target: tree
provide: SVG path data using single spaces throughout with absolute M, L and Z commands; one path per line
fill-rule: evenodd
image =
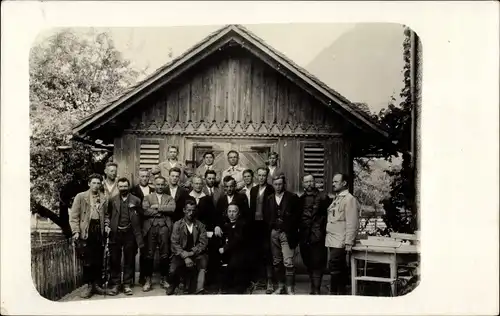
M 71 236 L 68 219 L 68 210 L 75 195 L 87 188 L 87 177 L 94 172 L 102 173 L 106 160 L 112 153 L 96 151 L 91 145 L 73 142 L 70 150 L 62 152 L 57 149 L 69 144 L 72 126 L 87 115 L 99 108 L 106 98 L 112 98 L 134 83 L 141 72 L 132 68 L 130 61 L 126 60 L 116 48 L 109 34 L 105 32 L 99 33 L 92 31 L 80 34 L 66 28 L 32 48 L 30 55 L 30 151 L 31 211 L 49 219 L 61 227 L 66 236 Z
M 403 72 L 404 76 L 404 86 L 400 95 L 403 100 L 399 106 L 391 104 L 379 113 L 379 124 L 388 131 L 392 139 L 397 141 L 402 153 L 402 161 L 401 168 L 387 171 L 393 178 L 393 182 L 391 188 L 390 196 L 381 203 L 384 205 L 385 212 L 384 221 L 387 226 L 387 233 L 391 231 L 396 231 L 404 233 L 412 233 L 418 229 L 418 216 L 415 201 L 415 171 L 412 161 L 410 150 L 414 150 L 411 145 L 413 124 L 412 119 L 412 111 L 416 105 L 412 98 L 413 91 L 411 83 L 411 69 L 412 65 L 411 54 L 411 30 L 405 26 L 404 32 L 406 36 L 403 45 L 403 56 L 405 64 Z

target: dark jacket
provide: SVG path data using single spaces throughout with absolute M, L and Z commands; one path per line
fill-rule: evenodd
M 212 197 L 208 196 L 204 196 L 197 202 L 196 215 L 198 220 L 204 224 L 207 231 L 214 231 L 215 225 L 217 221 L 217 215 L 215 207 L 213 201 Z M 190 195 L 188 198 L 196 202 L 196 199 Z
M 310 201 L 313 203 L 307 203 L 307 194 L 304 192 L 300 197 L 299 242 L 302 243 L 308 243 L 310 244 L 319 242 L 324 244 L 326 235 L 327 210 L 332 201 L 325 193 L 315 189 L 313 190 Z
M 191 251 L 194 253 L 194 257 L 205 252 L 208 244 L 208 240 L 207 233 L 205 227 L 198 219 L 193 222 L 193 231 L 194 247 L 191 249 L 187 249 L 188 237 L 188 230 L 186 220 L 185 222 L 184 218 L 174 223 L 171 238 L 171 250 L 174 255 L 180 256 L 184 259 L 186 257 L 185 253 Z
M 223 256 L 225 262 L 231 261 L 240 265 L 247 265 L 251 262 L 251 257 L 253 253 L 249 250 L 252 246 L 249 228 L 250 228 L 242 218 L 240 218 L 234 223 L 226 222 L 222 228 L 224 241 L 223 246 L 224 251 Z
M 267 224 L 270 224 L 270 218 L 266 202 L 267 201 L 269 196 L 274 194 L 275 191 L 272 185 L 268 184 L 266 184 L 266 186 L 265 190 L 263 194 L 264 195 L 262 208 L 264 220 Z M 250 213 L 249 215 L 250 221 L 254 221 L 256 212 L 256 208 L 257 198 L 259 190 L 259 185 L 257 185 L 250 189 Z
M 161 199 L 161 203 L 157 209 L 150 208 L 152 205 L 159 204 L 158 198 L 156 193 L 145 196 L 142 205 L 143 212 L 141 217 L 144 219 L 142 228 L 144 237 L 148 233 L 152 225 L 156 224 L 160 226 L 167 226 L 171 232 L 173 224 L 172 218 L 174 214 L 176 206 L 174 199 L 170 195 L 166 194 L 162 194 Z
M 222 227 L 227 220 L 227 209 L 229 204 L 227 199 L 227 195 L 223 194 L 219 198 L 217 202 L 216 211 L 216 226 Z M 232 201 L 236 203 L 239 208 L 241 218 L 248 222 L 250 217 L 247 198 L 245 194 L 235 193 Z
M 212 198 L 213 196 L 213 203 L 215 207 L 216 205 L 218 200 L 223 193 L 221 189 L 217 187 L 213 187 L 213 193 Z M 205 184 L 202 191 L 204 194 L 209 195 L 208 188 Z
M 175 197 L 173 197 L 175 201 L 176 205 L 175 211 L 172 218 L 174 222 L 178 221 L 184 217 L 184 213 L 183 211 L 185 204 L 186 200 L 188 197 L 188 191 L 180 186 L 178 186 Z M 166 192 L 168 195 L 172 196 L 171 192 L 170 187 L 167 187 Z
M 129 194 L 125 203 L 127 203 L 127 207 L 129 208 L 131 224 L 133 231 L 136 238 L 137 246 L 140 248 L 142 248 L 144 244 L 140 220 L 138 215 L 143 213 L 141 202 L 139 198 L 131 194 Z M 120 203 L 122 199 L 120 195 L 116 195 L 109 200 L 108 205 L 107 211 L 105 215 L 105 226 L 109 226 L 111 228 L 111 232 L 109 238 L 109 243 L 114 243 L 116 234 L 118 229 L 118 224 L 120 216 Z
M 274 194 L 270 195 L 266 201 L 268 210 L 270 217 L 270 225 L 272 229 L 280 229 L 286 234 L 289 246 L 293 249 L 298 245 L 298 229 L 300 218 L 299 199 L 297 195 L 291 192 L 285 191 L 281 201 L 281 209 L 282 215 L 280 224 L 279 221 L 278 210 Z
M 131 188 L 130 193 L 139 198 L 141 201 L 142 202 L 144 198 L 144 195 L 140 187 L 140 184 L 137 184 Z M 154 188 L 148 185 L 150 194 L 154 192 L 155 192 Z

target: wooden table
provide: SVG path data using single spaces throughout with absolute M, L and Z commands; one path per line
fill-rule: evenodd
M 359 244 L 352 248 L 351 263 L 351 289 L 352 295 L 356 295 L 357 289 L 357 282 L 362 281 L 383 282 L 391 284 L 391 291 L 393 296 L 396 296 L 396 282 L 397 278 L 398 264 L 413 262 L 418 261 L 419 250 L 415 245 L 401 246 L 397 248 L 389 247 L 366 246 Z M 361 260 L 371 262 L 389 264 L 390 266 L 390 278 L 368 276 L 364 275 L 359 277 L 357 274 L 357 260 Z

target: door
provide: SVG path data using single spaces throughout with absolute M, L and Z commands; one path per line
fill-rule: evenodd
M 276 150 L 277 143 L 277 139 L 267 140 L 253 139 L 239 139 L 215 138 L 208 141 L 206 139 L 192 138 L 188 138 L 186 141 L 186 146 L 185 151 L 190 158 L 199 166 L 203 163 L 203 154 L 208 151 L 213 151 L 215 156 L 214 163 L 215 168 L 222 170 L 226 169 L 230 166 L 227 161 L 227 155 L 230 150 L 236 150 L 239 154 L 240 159 L 239 163 L 244 169 L 249 168 L 253 170 L 266 165 L 267 158 L 269 153 Z

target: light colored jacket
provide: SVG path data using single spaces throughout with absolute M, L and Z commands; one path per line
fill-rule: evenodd
M 208 169 L 206 164 L 202 164 L 195 170 L 195 174 L 199 176 L 203 179 L 205 179 L 205 173 Z M 212 171 L 213 169 L 216 173 L 216 183 L 220 183 L 221 179 L 222 171 L 216 168 L 212 165 Z
M 328 209 L 325 246 L 335 248 L 343 248 L 347 245 L 354 245 L 359 225 L 359 213 L 360 207 L 356 198 L 346 190 L 338 193 Z
M 243 179 L 243 171 L 246 169 L 239 165 L 237 165 L 233 167 L 229 167 L 222 172 L 222 177 L 221 182 L 227 176 L 231 176 L 235 179 L 236 183 L 236 189 L 237 191 L 241 190 L 244 186 L 245 185 Z M 233 170 L 234 167 L 234 172 Z
M 161 175 L 167 179 L 169 178 L 169 172 L 171 168 L 176 167 L 180 169 L 181 171 L 179 182 L 179 184 L 183 184 L 185 182 L 186 178 L 184 171 L 186 167 L 182 162 L 178 161 L 176 163 L 173 167 L 167 159 L 166 161 L 160 163 L 158 166 L 160 170 Z
M 69 216 L 69 221 L 71 229 L 73 234 L 79 233 L 80 239 L 85 240 L 87 239 L 91 213 L 90 190 L 77 194 L 72 205 Z M 100 203 L 97 208 L 96 208 L 99 214 L 101 229 L 101 233 L 104 234 L 105 218 L 105 213 L 107 209 L 108 204 L 108 200 L 103 192 L 99 192 Z

